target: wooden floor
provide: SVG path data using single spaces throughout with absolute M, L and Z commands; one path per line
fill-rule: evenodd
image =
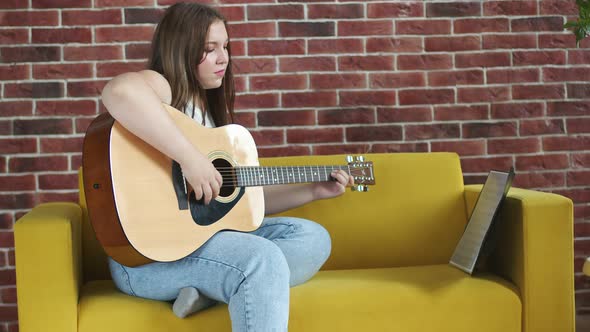
M 576 318 L 576 332 L 590 332 L 590 315 L 578 315 Z

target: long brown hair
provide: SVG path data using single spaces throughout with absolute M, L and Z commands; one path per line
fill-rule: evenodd
M 178 3 L 169 7 L 165 12 L 154 33 L 148 68 L 162 74 L 170 84 L 172 92 L 172 106 L 180 110 L 184 111 L 193 98 L 203 101 L 203 120 L 206 112 L 211 112 L 216 125 L 223 125 L 233 121 L 233 107 L 235 96 L 235 92 L 232 69 L 230 44 L 227 45 L 228 55 L 228 64 L 222 84 L 219 88 L 211 89 L 204 89 L 197 80 L 197 68 L 202 59 L 205 52 L 205 44 L 209 28 L 215 21 L 222 21 L 227 29 L 226 19 L 216 10 L 208 6 L 195 3 Z M 193 102 L 193 117 L 196 106 Z

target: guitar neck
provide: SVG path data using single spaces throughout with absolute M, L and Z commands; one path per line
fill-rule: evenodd
M 234 167 L 234 174 L 237 181 L 237 185 L 241 187 L 274 185 L 279 184 L 285 184 L 304 183 L 330 181 L 331 179 L 330 173 L 335 170 L 343 170 L 350 174 L 349 166 L 282 166 L 270 167 L 248 166 Z

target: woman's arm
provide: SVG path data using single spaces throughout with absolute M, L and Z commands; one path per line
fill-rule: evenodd
M 331 173 L 331 176 L 337 181 L 310 183 L 312 184 L 284 185 L 274 185 L 264 187 L 265 213 L 267 215 L 278 213 L 303 205 L 316 200 L 336 197 L 344 193 L 346 186 L 352 185 L 353 179 L 345 171 L 339 170 Z
M 119 75 L 106 84 L 102 92 L 102 101 L 109 112 L 121 125 L 162 153 L 179 163 L 187 180 L 193 188 L 197 199 L 204 195 L 206 203 L 218 195 L 222 180 L 220 175 L 210 162 L 186 137 L 177 127 L 161 103 L 171 103 L 171 91 L 169 83 L 157 72 L 145 70 L 138 72 L 132 72 Z

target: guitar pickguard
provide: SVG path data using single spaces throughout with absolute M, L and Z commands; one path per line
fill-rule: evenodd
M 236 187 L 237 195 L 231 201 L 223 202 L 217 200 L 213 200 L 207 205 L 203 204 L 203 199 L 197 200 L 194 191 L 190 193 L 189 202 L 189 206 L 192 217 L 196 224 L 203 226 L 207 226 L 216 222 L 225 216 L 236 204 L 244 194 L 246 188 L 240 187 Z

